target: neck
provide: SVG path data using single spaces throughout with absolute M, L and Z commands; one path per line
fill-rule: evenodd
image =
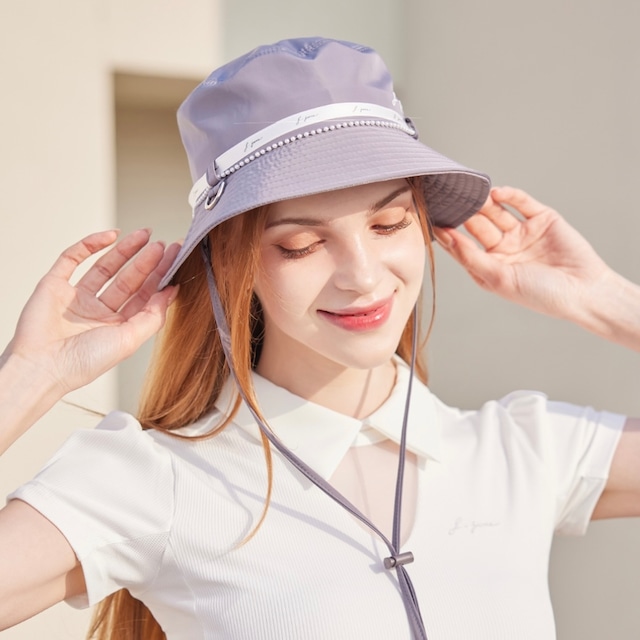
M 261 376 L 297 395 L 322 406 L 355 418 L 364 418 L 379 408 L 389 396 L 395 384 L 396 373 L 394 362 L 390 360 L 381 365 L 366 370 L 349 368 L 333 362 L 313 363 L 296 361 L 287 363 L 285 367 L 266 359 L 261 360 L 255 371 Z

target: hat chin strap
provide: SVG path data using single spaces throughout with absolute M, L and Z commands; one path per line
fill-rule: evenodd
M 236 382 L 236 387 L 263 434 L 276 449 L 301 473 L 327 495 L 373 531 L 388 547 L 390 554 L 383 562 L 385 569 L 396 569 L 399 586 L 414 640 L 428 640 L 414 588 L 404 565 L 414 561 L 412 552 L 400 552 L 401 513 L 403 485 L 406 451 L 406 437 L 413 376 L 417 351 L 417 306 L 413 312 L 413 332 L 411 362 L 411 373 L 408 385 L 401 434 L 394 506 L 392 541 L 387 538 L 367 517 L 329 483 L 283 445 L 257 414 L 247 400 L 241 387 L 237 382 L 237 377 L 232 362 L 230 333 L 213 274 L 208 236 L 200 244 L 201 254 L 204 262 L 213 312 L 223 349 L 231 374 Z

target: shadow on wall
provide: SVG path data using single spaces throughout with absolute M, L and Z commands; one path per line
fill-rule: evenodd
M 184 236 L 191 219 L 191 212 L 186 198 L 192 186 L 186 158 L 181 143 L 176 122 L 176 109 L 200 80 L 154 76 L 144 76 L 118 73 L 114 76 L 115 98 L 116 207 L 117 226 L 125 232 L 144 227 L 153 228 L 153 239 L 171 242 Z M 140 387 L 152 349 L 151 340 L 143 348 L 118 367 L 118 408 L 132 413 L 136 412 Z

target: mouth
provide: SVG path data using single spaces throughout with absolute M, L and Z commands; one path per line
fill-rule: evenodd
M 336 311 L 318 310 L 318 314 L 333 324 L 347 330 L 354 331 L 366 331 L 375 329 L 384 324 L 390 315 L 393 304 L 393 296 L 389 297 L 365 308 L 347 308 Z

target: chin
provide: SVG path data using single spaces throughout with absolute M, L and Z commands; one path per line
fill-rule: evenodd
M 396 352 L 397 345 L 386 348 L 378 346 L 377 348 L 373 349 L 360 350 L 356 352 L 342 353 L 332 358 L 334 361 L 348 368 L 363 370 L 370 370 L 387 364 L 392 359 Z

